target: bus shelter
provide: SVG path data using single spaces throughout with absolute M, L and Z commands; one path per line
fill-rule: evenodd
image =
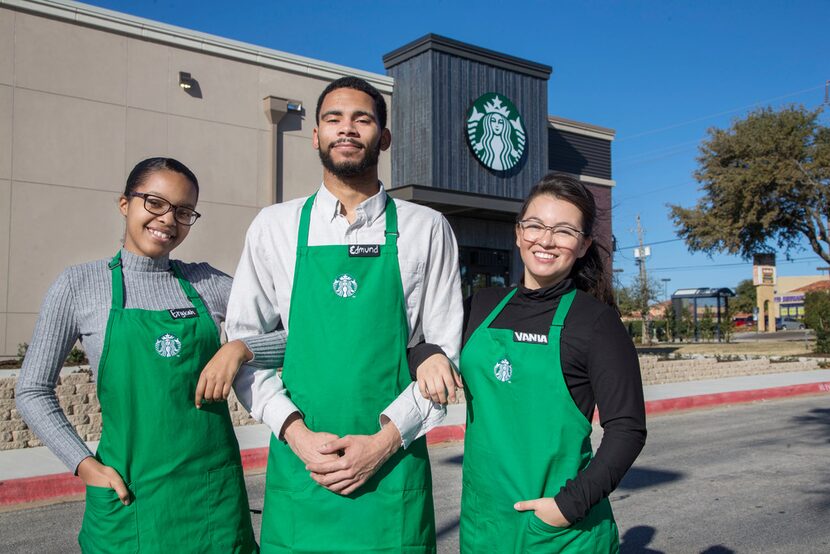
M 708 309 L 714 322 L 714 338 L 721 342 L 721 323 L 727 316 L 729 299 L 737 295 L 729 288 L 696 288 L 694 289 L 680 289 L 671 295 L 672 306 L 674 310 L 676 323 L 680 324 L 684 314 L 690 314 L 693 325 L 695 342 L 700 340 L 701 330 L 700 320 L 704 318 Z

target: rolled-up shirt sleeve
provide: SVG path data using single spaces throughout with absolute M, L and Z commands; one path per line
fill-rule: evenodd
M 410 342 L 410 346 L 423 341 L 439 346 L 457 368 L 461 337 L 463 316 L 457 243 L 451 227 L 444 217 L 438 213 L 430 235 L 430 248 L 425 269 L 423 293 L 421 297 L 421 323 Z M 441 423 L 446 415 L 446 407 L 426 399 L 420 394 L 416 383 L 412 383 L 381 413 L 395 424 L 401 435 L 403 447 L 407 448 L 410 443 Z
M 250 226 L 235 275 L 229 301 L 226 323 L 226 330 L 229 340 L 243 339 L 257 358 L 257 349 L 267 348 L 268 339 L 261 337 L 270 333 L 274 340 L 284 340 L 283 334 L 274 334 L 280 323 L 280 314 L 273 273 L 274 257 L 264 233 L 263 219 L 268 214 L 261 212 Z M 299 410 L 288 397 L 276 367 L 265 367 L 260 364 L 243 364 L 234 380 L 234 390 L 240 403 L 256 420 L 265 423 L 278 437 L 288 416 Z

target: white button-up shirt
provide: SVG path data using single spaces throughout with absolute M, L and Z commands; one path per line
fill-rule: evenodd
M 441 214 L 427 207 L 395 199 L 398 217 L 398 255 L 409 329 L 409 347 L 423 340 L 440 346 L 457 367 L 461 336 L 463 313 L 456 241 L 450 225 Z M 269 206 L 259 213 L 248 230 L 243 251 L 234 279 L 227 312 L 226 325 L 228 339 L 233 340 L 274 331 L 280 320 L 290 335 L 289 317 L 300 215 L 307 197 Z M 353 224 L 348 222 L 336 197 L 323 185 L 319 190 L 311 211 L 308 245 L 384 244 L 385 240 L 385 206 L 387 195 L 382 185 L 377 194 L 361 203 L 356 209 Z M 236 378 L 234 388 L 239 400 L 254 418 L 265 423 L 278 437 L 288 416 L 299 410 L 287 396 L 282 380 L 275 370 L 243 365 Z M 445 408 L 422 397 L 415 383 L 411 383 L 381 414 L 395 424 L 401 435 L 404 447 L 439 423 L 447 412 Z

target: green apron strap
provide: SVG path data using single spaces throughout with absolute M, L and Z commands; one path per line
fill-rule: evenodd
M 556 327 L 560 328 L 564 326 L 564 321 L 567 315 L 576 294 L 576 290 L 575 288 L 561 297 L 552 322 L 551 327 Z
M 479 327 L 483 329 L 489 328 L 489 327 L 492 322 L 498 315 L 509 301 L 516 293 L 519 287 L 516 287 L 506 295 L 494 309 L 490 313 L 485 319 Z
M 391 249 L 397 249 L 397 239 L 399 235 L 396 206 L 394 205 L 394 201 L 387 193 L 385 208 L 386 224 L 385 239 L 385 247 Z
M 111 305 L 112 309 L 121 309 L 124 305 L 124 296 L 123 277 L 121 267 L 122 263 L 120 249 L 117 254 L 112 258 L 108 265 L 109 269 L 111 270 L 112 282 L 112 300 Z
M 306 249 L 308 244 L 308 236 L 310 221 L 311 210 L 317 193 L 311 195 L 304 204 L 301 213 L 298 235 L 297 251 L 298 255 L 300 251 Z
M 197 310 L 199 313 L 207 314 L 207 309 L 200 295 L 189 281 L 185 279 L 177 262 L 171 262 L 171 268 L 185 294 Z

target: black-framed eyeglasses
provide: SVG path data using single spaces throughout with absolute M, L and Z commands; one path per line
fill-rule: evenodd
M 194 210 L 186 207 L 178 206 L 172 204 L 164 198 L 147 193 L 131 192 L 128 196 L 140 198 L 144 199 L 144 209 L 154 215 L 161 216 L 173 210 L 174 218 L 178 223 L 188 226 L 192 226 L 201 215 Z
M 523 239 L 530 242 L 541 240 L 546 232 L 550 232 L 552 238 L 557 245 L 566 246 L 575 246 L 578 242 L 580 237 L 587 235 L 583 232 L 567 225 L 547 226 L 536 220 L 523 220 L 518 222 Z

